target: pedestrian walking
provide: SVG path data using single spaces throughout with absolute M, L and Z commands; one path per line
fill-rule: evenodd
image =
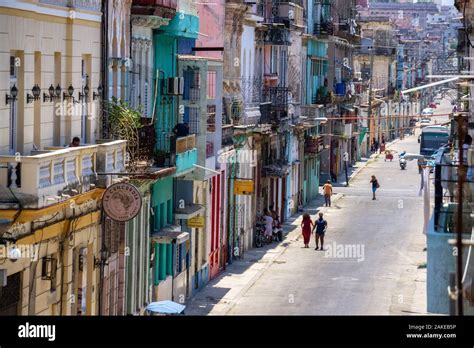
M 331 206 L 331 197 L 333 193 L 333 188 L 330 181 L 328 179 L 326 183 L 323 187 L 323 192 L 325 200 L 325 206 Z
M 319 249 L 319 241 L 321 244 L 321 248 L 320 250 L 324 250 L 324 236 L 328 226 L 327 222 L 323 217 L 323 212 L 319 213 L 319 219 L 316 220 L 313 229 L 314 232 L 315 230 L 316 246 L 315 250 Z
M 312 228 L 314 225 L 311 219 L 309 214 L 306 213 L 303 215 L 303 219 L 301 225 L 305 248 L 309 248 L 310 239 L 311 235 Z
M 377 189 L 380 188 L 380 185 L 378 181 L 375 176 L 376 175 L 372 175 L 370 183 L 372 184 L 372 188 L 373 198 L 371 199 L 376 200 L 376 196 L 375 194 Z

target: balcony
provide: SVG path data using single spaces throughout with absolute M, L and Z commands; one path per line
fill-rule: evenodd
M 317 155 L 324 150 L 324 141 L 323 137 L 319 136 L 320 137 L 309 137 L 305 139 L 305 148 L 304 146 L 305 155 L 311 156 L 315 156 Z
M 178 7 L 178 0 L 133 0 L 132 7 L 131 11 L 134 16 L 154 16 L 168 19 L 172 19 L 175 15 L 177 11 Z
M 7 190 L 0 191 L 0 200 L 5 204 L 17 203 L 15 197 L 22 202 L 23 208 L 38 209 L 67 200 L 72 196 L 93 190 L 97 185 L 105 187 L 110 181 L 97 181 L 97 172 L 106 172 L 111 173 L 122 172 L 125 165 L 126 141 L 118 141 L 104 142 L 100 144 L 68 148 L 51 147 L 41 151 L 35 151 L 29 156 L 21 156 L 20 161 L 14 156 L 0 156 L 0 187 L 8 188 L 13 192 L 14 196 Z
M 334 25 L 332 22 L 328 21 L 322 21 L 322 22 L 314 24 L 314 34 L 317 35 L 333 35 L 334 33 Z
M 125 172 L 125 167 L 126 163 L 125 159 L 126 153 L 126 140 L 120 140 L 111 141 L 105 140 L 97 140 L 98 147 L 97 152 L 97 168 L 98 172 L 113 173 L 121 173 Z M 112 175 L 98 176 L 97 186 L 105 188 L 111 185 L 114 179 L 118 178 L 118 176 Z
M 266 34 L 264 38 L 264 44 L 271 45 L 289 46 L 291 43 L 289 37 L 289 31 L 287 28 L 275 27 L 270 27 Z
M 83 10 L 95 12 L 100 12 L 101 8 L 102 0 L 39 0 L 39 3 L 42 4 L 64 7 L 77 10 Z
M 304 27 L 304 10 L 302 6 L 302 1 L 298 0 L 292 1 L 284 1 L 278 0 L 273 3 L 275 7 L 273 12 L 274 14 L 272 22 L 285 24 L 285 26 L 289 28 L 292 24 L 299 27 Z
M 182 175 L 194 169 L 194 165 L 197 164 L 198 154 L 196 146 L 196 139 L 194 134 L 184 137 L 180 137 L 176 139 L 176 174 Z
M 289 87 L 265 87 L 263 91 L 263 100 L 266 102 L 271 102 L 272 109 L 277 111 L 278 110 L 287 110 L 289 104 L 290 92 Z
M 312 99 L 313 104 L 319 105 L 323 105 L 325 106 L 332 103 L 332 94 L 328 92 L 326 87 L 320 87 L 317 92 L 313 97 L 313 101 Z

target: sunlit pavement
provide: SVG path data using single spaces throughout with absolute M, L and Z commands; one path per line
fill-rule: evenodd
M 326 251 L 314 251 L 314 239 L 311 240 L 312 249 L 304 249 L 300 230 L 293 230 L 284 244 L 266 251 L 257 250 L 261 257 L 247 256 L 247 264 L 241 263 L 235 271 L 230 270 L 203 290 L 188 305 L 187 313 L 201 315 L 209 314 L 258 315 L 299 315 L 416 314 L 426 314 L 426 268 L 425 237 L 423 233 L 423 201 L 419 195 L 420 179 L 416 162 L 409 162 L 406 170 L 400 170 L 397 155 L 392 162 L 386 162 L 381 154 L 376 160 L 372 159 L 353 179 L 349 187 L 338 187 L 334 190 L 341 196 L 331 208 L 322 208 L 329 225 L 325 243 Z M 417 153 L 419 145 L 415 135 L 394 143 L 390 148 L 399 152 L 404 151 Z M 377 194 L 377 200 L 373 201 L 369 181 L 372 174 L 380 180 L 381 187 Z

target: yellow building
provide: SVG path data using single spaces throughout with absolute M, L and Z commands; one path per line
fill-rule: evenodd
M 0 314 L 47 315 L 91 315 L 106 311 L 110 314 L 120 314 L 123 310 L 123 294 L 119 289 L 124 276 L 119 261 L 124 241 L 120 234 L 122 227 L 112 222 L 101 223 L 101 198 L 105 188 L 113 182 L 113 176 L 97 176 L 98 172 L 124 172 L 126 141 L 102 141 L 97 133 L 100 112 L 101 30 L 101 0 L 27 0 L 0 2 L 0 94 L 0 240 L 0 287 L 4 295 L 0 299 Z M 78 147 L 66 147 L 75 136 L 81 140 Z

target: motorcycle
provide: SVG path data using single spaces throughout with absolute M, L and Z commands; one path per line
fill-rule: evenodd
M 405 170 L 407 165 L 407 161 L 403 158 L 400 158 L 399 161 L 400 168 L 403 170 Z
M 273 236 L 273 240 L 280 242 L 283 240 L 283 230 L 280 222 L 278 218 L 276 218 L 274 222 L 273 230 L 272 232 Z
M 404 156 L 406 153 L 406 151 L 402 151 L 404 152 L 400 153 L 399 159 L 399 163 L 401 170 L 405 170 L 407 165 L 407 161 L 404 157 Z
M 266 234 L 266 225 L 265 221 L 262 216 L 257 219 L 255 233 L 255 247 L 260 248 L 267 244 L 271 244 L 273 240 L 273 236 L 274 235 L 270 236 Z
M 263 247 L 266 243 L 265 226 L 265 222 L 261 220 L 258 220 L 256 224 L 255 237 L 255 245 L 258 249 L 259 248 Z

